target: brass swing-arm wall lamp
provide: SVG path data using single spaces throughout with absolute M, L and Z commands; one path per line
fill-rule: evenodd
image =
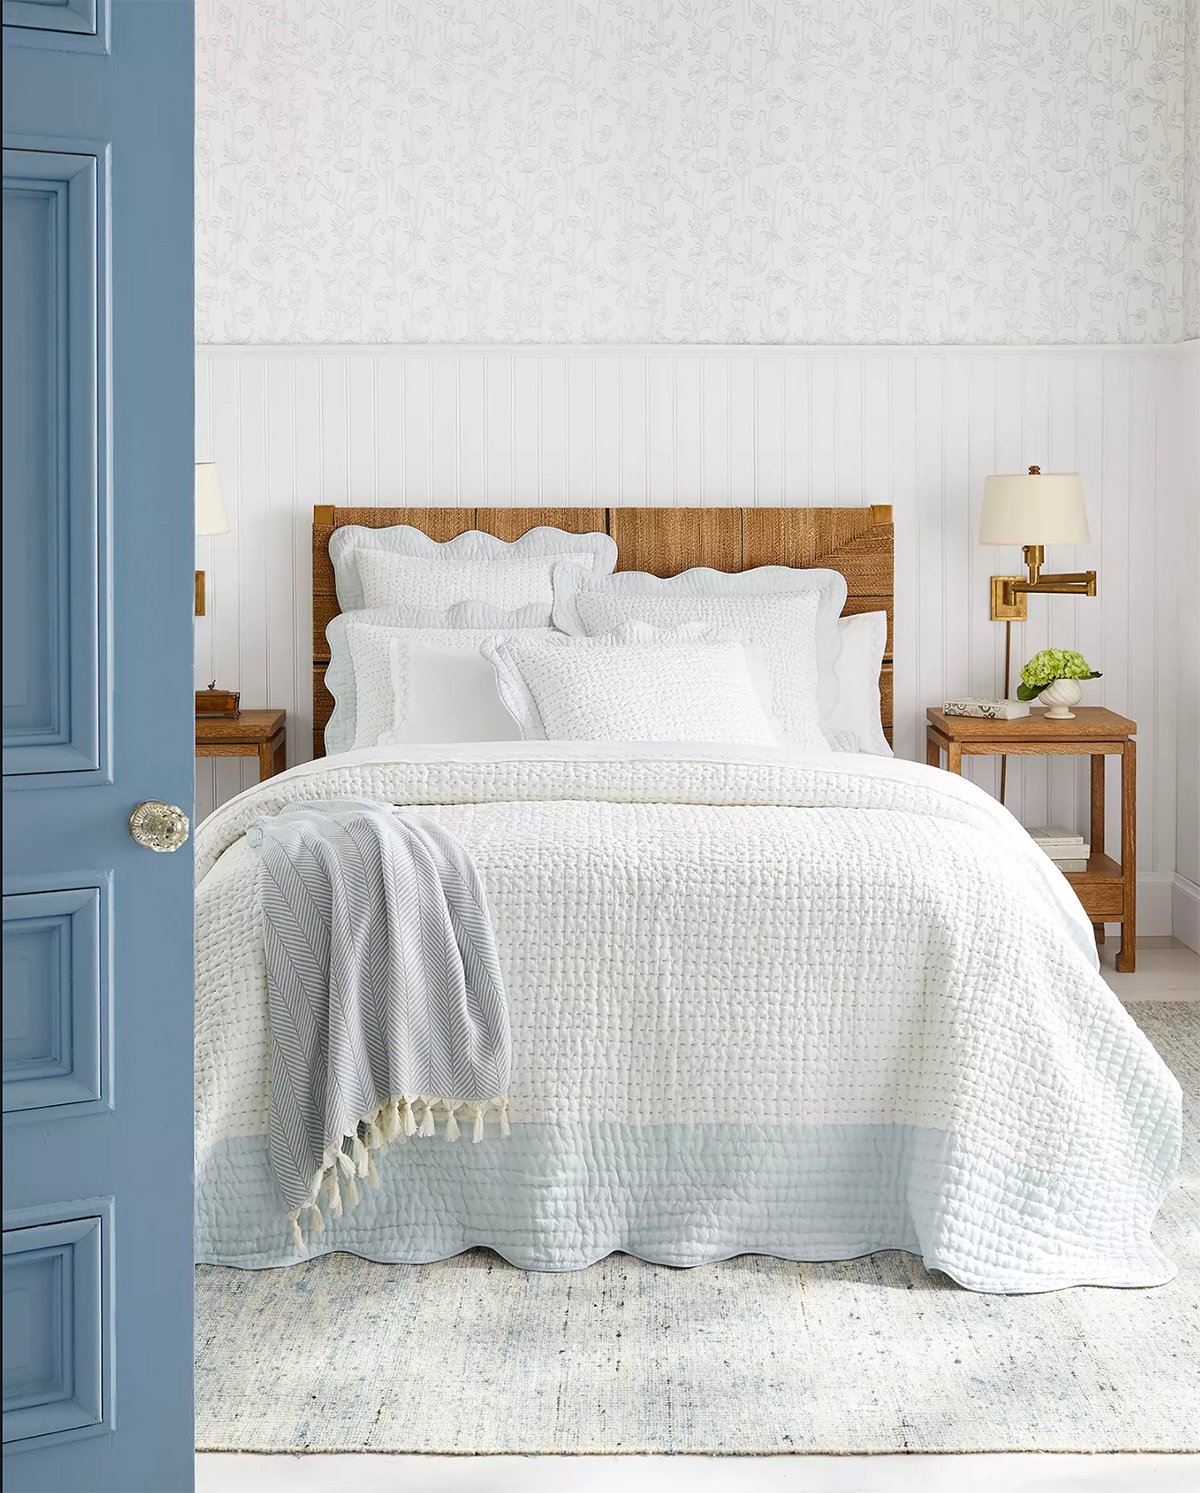
M 1046 544 L 1088 544 L 1090 538 L 1080 476 L 1073 474 L 1043 474 L 1036 464 L 1025 474 L 992 475 L 986 478 L 979 541 L 985 544 L 1021 545 L 1029 576 L 992 576 L 991 581 L 991 619 L 1005 622 L 1003 698 L 1009 698 L 1011 667 L 1012 622 L 1028 620 L 1027 597 L 1031 592 L 1095 596 L 1098 592 L 1096 571 L 1042 574 Z M 1000 802 L 1005 803 L 1007 756 L 1000 756 Z
M 229 534 L 230 528 L 218 466 L 214 463 L 195 463 L 195 531 L 197 536 L 207 537 Z M 205 571 L 196 569 L 195 574 L 194 601 L 194 614 L 197 618 L 207 614 Z
M 1096 571 L 1042 574 L 1046 544 L 1087 544 L 1090 540 L 1081 482 L 1076 474 L 1043 474 L 1036 464 L 1025 474 L 989 476 L 986 480 L 980 535 L 981 544 L 1021 544 L 1029 576 L 992 576 L 991 581 L 991 619 L 1002 621 L 1027 620 L 1027 594 L 1044 593 L 1095 596 L 1098 592 Z

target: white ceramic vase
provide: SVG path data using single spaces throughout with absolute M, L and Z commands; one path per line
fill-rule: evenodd
M 1048 707 L 1045 719 L 1060 720 L 1074 719 L 1074 712 L 1070 707 L 1078 704 L 1083 696 L 1080 682 L 1075 679 L 1058 679 L 1041 691 L 1039 700 Z

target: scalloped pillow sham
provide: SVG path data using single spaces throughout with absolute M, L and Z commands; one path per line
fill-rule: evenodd
M 665 628 L 695 621 L 737 632 L 759 648 L 771 686 L 770 707 L 788 742 L 801 751 L 827 751 L 831 745 L 823 724 L 837 702 L 836 664 L 840 647 L 837 620 L 846 597 L 846 581 L 838 571 L 770 566 L 732 574 L 699 567 L 665 579 L 637 571 L 596 576 L 577 566 L 563 563 L 555 569 L 553 621 L 564 633 L 591 637 L 637 619 Z
M 836 668 L 839 689 L 837 703 L 828 720 L 828 733 L 835 750 L 860 752 L 889 757 L 894 755 L 882 728 L 879 682 L 887 635 L 887 613 L 881 611 L 842 617 L 838 624 L 842 645 Z
M 555 634 L 511 634 L 486 641 L 481 652 L 495 667 L 500 696 L 516 720 L 525 740 L 608 740 L 632 742 L 710 742 L 763 745 L 779 743 L 781 735 L 760 694 L 753 648 L 737 636 L 695 624 L 667 631 L 636 622 L 596 637 L 570 638 Z
M 440 610 L 472 599 L 506 610 L 533 603 L 550 604 L 553 595 L 552 574 L 555 565 L 566 560 L 597 576 L 610 573 L 616 562 L 616 543 L 604 533 L 575 534 L 545 526 L 536 527 L 511 543 L 474 529 L 443 543 L 406 524 L 377 529 L 347 524 L 333 531 L 329 544 L 339 603 L 343 611 L 403 606 Z
M 517 740 L 520 734 L 497 694 L 493 669 L 479 656 L 480 643 L 500 633 L 551 632 L 549 605 L 533 605 L 509 612 L 477 602 L 466 602 L 442 611 L 397 607 L 343 613 L 333 619 L 326 630 L 332 653 L 325 680 L 336 706 L 325 730 L 325 748 L 330 754 L 358 747 L 424 741 Z

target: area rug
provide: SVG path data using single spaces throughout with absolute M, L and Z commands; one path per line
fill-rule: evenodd
M 1129 1008 L 1184 1085 L 1186 1134 L 1182 1174 L 1156 1225 L 1156 1239 L 1180 1269 L 1172 1284 L 1148 1291 L 1084 1288 L 1037 1296 L 992 1297 L 968 1293 L 898 1251 L 843 1264 L 797 1264 L 752 1256 L 690 1270 L 673 1270 L 617 1255 L 578 1274 L 525 1274 L 483 1250 L 422 1267 L 384 1266 L 339 1254 L 287 1269 L 250 1272 L 203 1266 L 197 1272 L 197 1439 L 201 1451 L 507 1453 L 844 1453 L 1004 1451 L 1186 1451 L 1200 1446 L 1200 1004 L 1145 1003 Z

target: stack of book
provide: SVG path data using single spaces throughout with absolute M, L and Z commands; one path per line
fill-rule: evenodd
M 1029 828 L 1028 832 L 1035 842 L 1063 872 L 1081 872 L 1086 870 L 1091 846 L 1084 841 L 1081 834 L 1071 832 L 1060 825 Z

